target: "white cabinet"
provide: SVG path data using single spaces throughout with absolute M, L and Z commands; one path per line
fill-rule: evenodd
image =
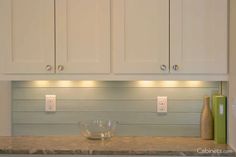
M 227 0 L 170 0 L 171 7 L 170 24 L 170 56 L 171 54 L 170 63 L 170 71 L 173 73 L 201 73 L 208 74 L 227 73 L 227 26 L 227 21 L 228 17 L 227 10 Z M 178 70 L 174 70 L 173 67 L 174 65 L 178 65 Z
M 56 0 L 56 56 L 57 72 L 64 73 L 110 73 L 110 0 Z M 60 65 L 64 67 L 63 71 L 57 68 L 61 66 Z
M 114 71 L 116 73 L 126 73 L 130 74 L 137 73 L 145 73 L 156 74 L 166 72 L 182 74 L 227 74 L 227 0 L 171 0 L 169 5 L 169 1 L 165 0 L 114 0 L 113 5 L 113 31 Z
M 61 73 L 110 73 L 110 0 L 56 0 L 54 5 L 54 0 L 0 0 L 0 5 L 1 35 L 0 39 L 1 43 L 0 49 L 4 54 L 5 63 L 4 68 L 5 73 Z
M 0 53 L 3 54 L 4 70 L 4 74 L 30 74 L 43 74 L 52 73 L 73 74 L 80 74 L 80 78 L 93 79 L 101 79 L 112 80 L 119 80 L 128 78 L 133 80 L 144 79 L 157 78 L 165 79 L 163 76 L 181 75 L 196 76 L 212 74 L 227 75 L 227 4 L 227 0 L 0 0 Z
M 3 55 L 1 56 L 4 62 L 3 67 L 5 73 L 44 73 L 51 72 L 45 70 L 46 65 L 54 65 L 54 0 L 0 0 L 0 50 Z
M 112 40 L 113 46 L 113 55 L 114 73 L 126 73 L 131 74 L 136 73 L 157 73 L 168 72 L 169 60 L 169 0 L 114 0 L 112 7 L 112 15 L 113 36 Z M 160 68 L 161 65 L 166 66 L 166 70 L 162 71 Z

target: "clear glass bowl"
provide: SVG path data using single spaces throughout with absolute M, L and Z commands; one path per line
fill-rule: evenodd
M 116 127 L 118 123 L 117 121 L 105 120 L 94 120 L 92 121 L 87 121 L 79 122 L 80 134 L 85 137 L 89 139 L 96 140 L 102 140 L 111 138 L 113 136 L 116 129 Z

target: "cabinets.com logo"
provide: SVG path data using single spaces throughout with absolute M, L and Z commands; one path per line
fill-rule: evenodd
M 212 149 L 213 148 L 197 148 L 197 153 L 202 154 L 226 154 L 233 153 L 233 150 L 224 150 L 216 148 Z

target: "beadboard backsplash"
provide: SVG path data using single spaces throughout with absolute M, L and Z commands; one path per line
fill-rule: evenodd
M 109 119 L 119 121 L 120 125 L 118 126 L 116 134 L 122 136 L 199 136 L 199 128 L 200 114 L 202 106 L 202 100 L 205 95 L 211 96 L 213 93 L 217 93 L 220 89 L 220 82 L 181 81 L 16 81 L 12 83 L 12 116 L 12 131 L 14 136 L 21 135 L 79 135 L 78 121 L 98 119 Z M 57 111 L 53 113 L 44 112 L 45 108 L 45 95 L 55 94 L 57 97 Z M 158 114 L 156 111 L 156 102 L 157 96 L 168 96 L 168 114 Z

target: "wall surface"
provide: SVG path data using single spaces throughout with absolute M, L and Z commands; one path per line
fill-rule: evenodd
M 0 81 L 0 136 L 10 136 L 11 134 L 11 82 L 7 81 Z
M 229 90 L 229 98 L 230 96 L 229 103 L 229 143 L 236 151 L 236 61 L 235 63 L 236 55 L 236 2 L 235 0 L 231 0 L 230 3 L 230 51 L 229 60 L 230 64 L 229 65 L 230 69 Z
M 70 81 L 34 81 L 30 82 L 13 82 L 12 110 L 13 118 L 13 135 L 79 135 L 79 129 L 77 123 L 80 121 L 95 119 L 109 119 L 116 120 L 120 122 L 117 132 L 118 135 L 157 136 L 199 136 L 199 122 L 203 96 L 212 94 L 219 90 L 219 82 L 208 82 L 188 81 L 184 82 L 168 81 L 157 82 L 147 81 L 117 82 Z M 57 94 L 57 112 L 53 113 L 48 113 L 44 112 L 45 94 Z M 156 96 L 168 96 L 168 114 L 156 114 Z

